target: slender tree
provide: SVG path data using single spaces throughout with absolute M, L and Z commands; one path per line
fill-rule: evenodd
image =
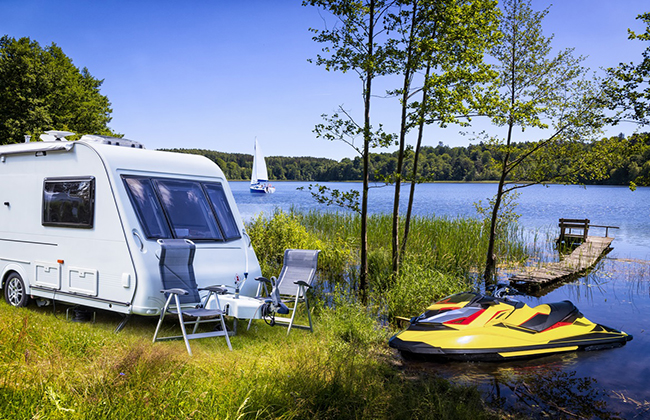
M 392 259 L 394 276 L 398 274 L 401 252 L 406 249 L 417 170 L 417 165 L 425 121 L 428 125 L 434 123 L 443 127 L 452 123 L 459 123 L 479 111 L 482 101 L 481 86 L 495 75 L 483 61 L 484 53 L 493 45 L 496 38 L 498 9 L 494 0 L 444 0 L 440 1 L 426 0 L 407 0 L 400 3 L 401 12 L 393 16 L 393 26 L 402 37 L 396 45 L 400 45 L 402 50 L 394 52 L 403 78 L 403 86 L 393 93 L 400 97 L 401 107 L 400 129 L 398 143 L 397 164 L 394 177 L 395 187 L 392 224 Z M 418 138 L 415 150 L 411 191 L 405 224 L 401 251 L 399 245 L 399 210 L 402 176 L 407 134 L 414 127 L 418 127 Z M 422 86 L 412 90 L 412 85 L 417 72 L 424 70 L 424 75 L 419 77 Z M 422 101 L 412 101 L 413 94 L 422 91 Z
M 504 199 L 509 193 L 528 186 L 551 181 L 574 182 L 580 177 L 604 177 L 605 162 L 612 145 L 591 148 L 591 153 L 585 153 L 585 144 L 593 140 L 598 135 L 605 118 L 603 110 L 603 92 L 588 74 L 588 70 L 581 66 L 582 58 L 573 56 L 571 49 L 552 55 L 551 39 L 543 36 L 541 23 L 548 11 L 533 12 L 529 0 L 504 0 L 504 16 L 501 23 L 502 42 L 492 50 L 498 73 L 496 80 L 499 90 L 499 97 L 493 108 L 492 123 L 505 129 L 505 137 L 495 136 L 486 140 L 493 149 L 492 156 L 496 156 L 500 175 L 498 185 L 491 212 L 489 238 L 484 277 L 488 283 L 494 276 L 496 267 L 495 244 L 500 208 Z M 526 129 L 539 129 L 542 140 L 520 147 L 515 142 L 515 133 Z M 513 184 L 512 179 L 523 180 Z
M 376 77 L 390 72 L 391 65 L 382 42 L 385 38 L 385 28 L 383 22 L 389 10 L 393 5 L 393 1 L 377 0 L 307 0 L 303 4 L 318 7 L 328 12 L 338 21 L 332 29 L 313 29 L 315 41 L 326 45 L 322 50 L 323 54 L 317 56 L 316 64 L 325 66 L 327 70 L 347 72 L 352 71 L 356 72 L 362 82 L 363 114 L 363 122 L 359 124 L 341 107 L 341 115 L 337 113 L 331 117 L 324 115 L 325 123 L 318 125 L 315 130 L 317 135 L 332 140 L 341 140 L 350 144 L 359 151 L 363 162 L 363 174 L 360 212 L 361 216 L 360 261 L 359 290 L 362 303 L 367 304 L 368 266 L 368 249 L 367 228 L 369 179 L 370 165 L 370 152 L 373 147 L 391 141 L 391 137 L 383 135 L 381 128 L 374 131 L 371 122 L 371 104 L 373 81 Z M 354 138 L 362 136 L 362 147 L 354 146 Z
M 111 111 L 109 99 L 99 92 L 103 81 L 94 78 L 86 68 L 79 70 L 55 43 L 43 49 L 38 43 L 27 38 L 16 39 L 5 35 L 0 40 L 0 144 L 22 142 L 25 134 L 35 136 L 47 130 L 69 130 L 81 134 L 113 134 L 107 125 L 111 120 Z

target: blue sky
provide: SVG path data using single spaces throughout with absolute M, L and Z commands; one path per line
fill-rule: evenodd
M 323 28 L 323 20 L 315 8 L 301 6 L 301 0 L 239 0 L 142 1 L 38 0 L 0 0 L 0 33 L 15 37 L 27 36 L 45 46 L 55 42 L 78 67 L 87 67 L 94 77 L 105 80 L 101 91 L 112 103 L 113 112 L 112 129 L 151 148 L 198 148 L 252 154 L 254 138 L 258 138 L 266 155 L 327 157 L 337 159 L 356 156 L 354 150 L 342 143 L 316 139 L 312 131 L 323 113 L 331 113 L 341 104 L 355 115 L 362 115 L 361 86 L 356 74 L 331 73 L 306 61 L 320 52 L 320 46 L 311 40 L 310 27 Z M 558 48 L 575 47 L 576 54 L 589 56 L 585 64 L 595 70 L 622 62 L 639 61 L 645 44 L 627 40 L 627 27 L 642 31 L 643 27 L 634 17 L 650 9 L 647 0 L 561 0 L 552 6 L 544 24 L 545 35 L 555 34 L 553 45 Z M 388 130 L 397 130 L 399 113 L 396 99 L 378 99 L 373 104 L 373 120 L 384 124 Z M 425 144 L 468 145 L 471 138 L 457 134 L 460 128 L 452 126 L 444 130 L 431 128 L 426 133 Z M 607 135 L 630 134 L 637 128 L 632 125 L 621 125 L 608 130 Z M 537 11 L 552 4 L 546 0 L 532 0 Z M 474 130 L 491 129 L 486 123 L 477 121 Z M 386 80 L 377 87 L 389 86 Z

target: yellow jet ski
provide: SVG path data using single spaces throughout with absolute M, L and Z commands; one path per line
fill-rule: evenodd
M 433 304 L 421 315 L 412 319 L 408 328 L 390 339 L 389 346 L 398 349 L 404 356 L 417 355 L 450 359 L 495 361 L 537 357 L 557 353 L 580 350 L 594 350 L 621 346 L 634 337 L 623 332 L 594 323 L 586 319 L 570 300 L 531 307 L 525 304 L 505 297 L 495 297 L 472 292 L 465 292 L 450 296 Z

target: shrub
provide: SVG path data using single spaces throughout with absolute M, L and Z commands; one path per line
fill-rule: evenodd
M 318 265 L 319 279 L 323 282 L 334 284 L 342 283 L 349 279 L 348 275 L 354 265 L 353 245 L 345 237 L 337 236 L 329 236 L 322 239 L 318 237 L 316 233 L 308 230 L 301 222 L 303 216 L 292 212 L 287 213 L 277 208 L 271 218 L 261 214 L 247 225 L 249 233 L 264 275 L 269 276 L 278 275 L 282 267 L 284 252 L 288 248 L 303 249 L 316 249 L 320 250 Z

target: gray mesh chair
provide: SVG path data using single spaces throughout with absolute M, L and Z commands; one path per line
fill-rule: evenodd
M 277 280 L 273 276 L 270 280 L 263 277 L 255 278 L 259 281 L 257 297 L 265 302 L 257 309 L 262 312 L 262 317 L 269 320 L 271 325 L 280 324 L 288 327 L 287 335 L 292 327 L 297 328 L 308 329 L 313 333 L 313 326 L 306 291 L 310 288 L 316 273 L 319 250 L 285 249 L 283 266 Z M 296 314 L 301 303 L 303 302 L 310 325 L 300 325 L 294 324 Z M 277 316 L 285 310 L 277 311 L 280 307 L 290 312 L 290 317 Z M 278 294 L 282 302 L 276 302 Z M 252 318 L 247 326 L 250 328 Z M 273 287 L 270 292 L 268 286 Z
M 164 289 L 160 291 L 168 297 L 160 316 L 153 338 L 153 342 L 173 339 L 183 339 L 190 357 L 192 353 L 189 343 L 189 339 L 194 339 L 219 336 L 224 336 L 230 351 L 232 348 L 224 319 L 224 313 L 220 308 L 218 295 L 225 292 L 225 289 L 215 286 L 197 288 L 193 267 L 193 262 L 195 251 L 194 243 L 185 239 L 159 239 L 160 251 L 159 265 L 160 273 Z M 182 335 L 159 337 L 160 328 L 167 313 L 177 316 L 180 324 Z M 196 332 L 199 324 L 219 322 L 222 329 L 201 333 Z M 213 294 L 215 295 L 218 309 L 206 309 L 205 305 Z M 205 298 L 201 299 L 199 291 L 207 291 Z M 188 334 L 186 329 L 188 325 L 193 326 L 192 333 Z

